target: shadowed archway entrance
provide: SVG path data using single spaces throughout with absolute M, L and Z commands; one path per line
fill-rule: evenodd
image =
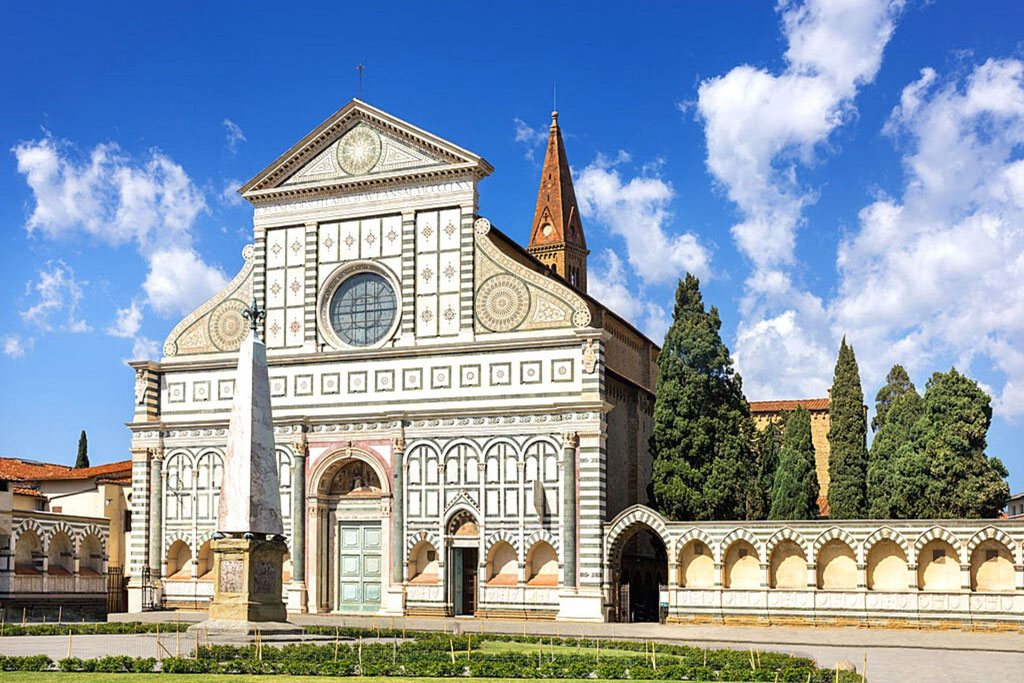
M 658 622 L 661 588 L 667 585 L 668 571 L 668 557 L 666 545 L 656 531 L 645 524 L 637 523 L 623 532 L 612 556 L 612 587 L 617 621 L 623 622 Z

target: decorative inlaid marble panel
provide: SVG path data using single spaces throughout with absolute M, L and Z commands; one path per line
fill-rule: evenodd
M 240 593 L 243 589 L 243 561 L 238 559 L 227 559 L 220 562 L 220 570 L 219 583 L 221 592 L 236 593 Z

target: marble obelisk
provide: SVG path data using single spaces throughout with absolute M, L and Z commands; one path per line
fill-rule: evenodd
M 211 544 L 214 554 L 214 598 L 210 606 L 208 627 L 236 632 L 268 627 L 265 622 L 285 622 L 286 610 L 282 598 L 282 566 L 287 547 L 284 541 L 280 497 L 280 487 L 275 448 L 267 365 L 266 347 L 256 334 L 258 323 L 265 315 L 254 302 L 242 315 L 251 320 L 251 331 L 240 346 L 219 502 L 217 531 Z

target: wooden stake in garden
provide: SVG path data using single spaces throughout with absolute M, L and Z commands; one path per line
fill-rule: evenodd
M 157 654 L 157 658 L 158 662 L 162 661 L 161 657 L 160 646 L 160 625 L 158 622 L 156 625 L 156 636 Z
M 175 656 L 180 658 L 180 630 L 177 623 L 175 628 L 176 636 L 176 651 Z
M 866 683 L 867 656 L 866 650 L 865 650 L 862 671 L 862 683 Z
M 59 604 L 58 623 L 59 626 L 62 622 L 62 614 L 63 606 Z
M 72 630 L 69 626 L 68 641 L 68 646 L 67 657 L 70 658 L 72 654 Z
M 468 641 L 467 654 L 467 661 L 471 659 L 472 645 L 472 634 L 467 634 Z
M 652 641 L 651 645 L 652 665 L 653 670 L 655 671 L 657 670 L 656 657 L 655 643 Z
M 453 639 L 449 638 L 450 645 L 451 661 L 454 665 L 455 661 L 455 656 L 453 643 Z
M 198 661 L 198 654 L 200 646 L 199 633 L 198 628 L 195 632 L 195 640 L 194 659 Z
M 363 637 L 359 636 L 358 647 L 358 659 L 360 671 L 361 676 L 363 671 L 362 650 L 362 638 Z
M 600 640 L 599 638 L 596 642 L 597 651 L 596 652 L 596 663 L 599 664 L 600 652 Z
M 750 663 L 752 671 L 756 670 L 754 656 L 752 648 L 749 648 Z
M 334 662 L 337 662 L 339 643 L 339 638 L 340 634 L 339 629 L 336 625 L 336 635 L 334 651 Z
M 21 625 L 25 627 L 26 619 L 26 609 L 27 608 L 23 607 L 23 612 Z

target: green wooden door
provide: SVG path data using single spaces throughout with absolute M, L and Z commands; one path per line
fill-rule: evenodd
M 339 525 L 339 598 L 338 610 L 343 611 L 377 611 L 380 606 L 382 570 L 382 536 L 380 522 L 344 522 Z

